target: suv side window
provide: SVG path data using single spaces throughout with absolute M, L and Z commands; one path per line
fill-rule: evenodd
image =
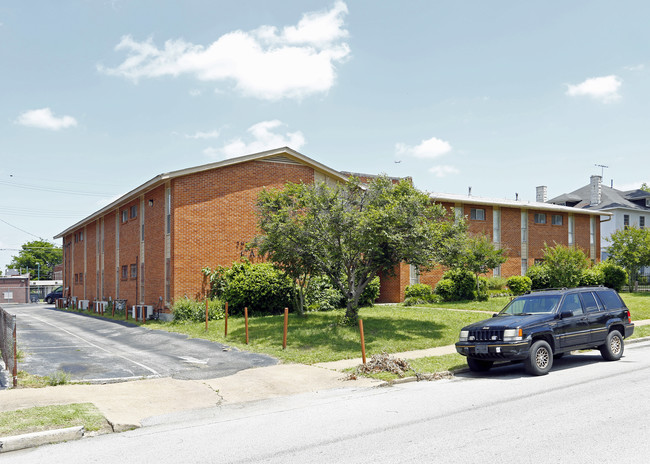
M 581 303 L 577 293 L 573 293 L 571 294 L 567 294 L 564 299 L 561 305 L 560 309 L 560 313 L 567 311 L 571 312 L 575 316 L 582 315 L 583 311 Z
M 593 312 L 598 311 L 601 309 L 598 304 L 594 296 L 591 292 L 581 292 L 582 301 L 583 301 L 586 312 Z
M 621 300 L 617 293 L 613 290 L 600 290 L 596 292 L 599 298 L 602 302 L 606 310 L 613 310 L 622 308 L 624 305 Z

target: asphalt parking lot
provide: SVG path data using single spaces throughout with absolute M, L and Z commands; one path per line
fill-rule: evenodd
M 245 352 L 220 344 L 198 339 L 190 339 L 183 335 L 154 330 L 128 323 L 111 321 L 58 310 L 51 305 L 39 304 L 5 306 L 6 311 L 17 315 L 17 348 L 24 353 L 24 359 L 19 364 L 19 369 L 35 375 L 48 376 L 60 371 L 68 373 L 71 380 L 101 383 L 145 378 L 168 377 L 185 380 L 200 380 L 228 376 L 245 369 L 277 364 L 277 360 L 268 356 Z

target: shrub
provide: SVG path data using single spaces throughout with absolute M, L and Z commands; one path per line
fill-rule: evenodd
M 271 263 L 259 263 L 253 264 L 247 261 L 234 263 L 232 267 L 224 272 L 225 286 L 223 293 L 223 299 L 229 303 L 229 313 L 242 315 L 246 306 L 251 314 L 282 314 L 285 307 L 292 307 L 292 295 L 295 290 L 293 281 Z
M 482 275 L 478 277 L 479 282 L 478 291 L 474 287 L 473 294 L 475 300 L 482 301 L 487 301 L 489 297 L 488 286 L 488 279 Z
M 537 264 L 527 269 L 526 275 L 531 281 L 531 289 L 536 290 L 542 289 L 549 288 L 550 284 L 549 271 L 545 265 L 541 264 Z
M 445 301 L 452 301 L 455 299 L 456 291 L 456 286 L 454 281 L 450 279 L 446 279 L 442 278 L 437 284 L 435 288 L 435 293 L 441 297 Z
M 467 300 L 473 300 L 476 296 L 476 276 L 471 271 L 462 269 L 453 269 L 446 271 L 443 275 L 443 279 L 449 279 L 453 281 L 455 285 L 455 294 L 452 301 Z
M 359 298 L 358 307 L 373 306 L 375 301 L 379 297 L 380 291 L 380 278 L 377 276 L 372 279 L 372 280 L 366 287 Z
M 305 304 L 306 310 L 313 311 L 326 311 L 344 307 L 344 300 L 341 292 L 337 289 L 333 288 L 330 282 L 326 277 L 320 276 L 311 277 L 305 292 Z
M 516 295 L 521 295 L 531 290 L 532 283 L 530 278 L 526 276 L 513 276 L 507 279 L 507 285 L 511 292 Z
M 544 251 L 544 265 L 549 271 L 549 286 L 554 287 L 561 287 L 572 288 L 579 285 L 583 271 L 589 267 L 589 260 L 581 249 L 577 248 L 570 248 L 563 245 L 557 244 L 552 248 L 545 244 Z
M 594 266 L 594 267 L 584 270 L 581 277 L 580 282 L 580 286 L 593 286 L 602 285 L 604 279 L 604 275 L 602 271 L 598 266 Z
M 415 285 L 410 285 L 405 288 L 405 299 L 414 298 L 424 300 L 425 302 L 431 300 L 434 296 L 433 290 L 430 285 L 422 284 L 413 284 Z
M 196 301 L 185 297 L 174 302 L 172 308 L 175 322 L 187 321 L 200 322 L 205 320 L 205 301 Z M 222 303 L 216 299 L 210 299 L 208 302 L 208 320 L 218 320 L 224 318 L 224 309 Z
M 603 279 L 602 284 L 619 292 L 626 283 L 628 279 L 627 272 L 621 267 L 609 261 L 599 263 L 598 267 L 599 267 L 603 274 Z
M 488 290 L 504 290 L 506 286 L 507 280 L 506 278 L 502 277 L 495 276 L 488 279 L 487 280 L 487 286 Z

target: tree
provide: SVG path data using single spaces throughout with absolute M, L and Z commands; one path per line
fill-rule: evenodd
M 364 186 L 355 179 L 331 187 L 325 183 L 305 184 L 287 184 L 283 190 L 267 191 L 261 194 L 258 201 L 261 235 L 256 242 L 270 260 L 294 275 L 325 275 L 346 299 L 346 320 L 351 323 L 357 321 L 359 297 L 366 287 L 379 272 L 391 273 L 396 265 L 403 262 L 427 269 L 433 265 L 440 244 L 458 232 L 454 222 L 445 220 L 445 211 L 442 206 L 433 204 L 426 193 L 416 190 L 407 180 L 394 184 L 383 175 Z
M 62 263 L 63 258 L 62 249 L 49 242 L 42 240 L 37 240 L 23 244 L 17 256 L 12 257 L 12 262 L 7 266 L 12 269 L 26 269 L 30 272 L 32 280 L 43 280 L 52 279 L 54 266 Z
M 477 295 L 480 295 L 480 287 L 479 276 L 486 273 L 491 269 L 495 268 L 507 261 L 504 250 L 497 248 L 490 238 L 484 234 L 471 234 L 461 233 L 453 240 L 448 241 L 441 254 L 440 263 L 452 269 L 465 269 L 470 271 L 475 274 Z M 464 230 L 466 226 L 462 225 L 462 229 Z
M 612 243 L 607 250 L 610 260 L 627 270 L 631 289 L 634 282 L 638 277 L 638 274 L 641 268 L 650 265 L 650 231 L 647 229 L 640 229 L 636 227 L 628 227 L 628 228 L 616 231 L 607 240 Z
M 590 263 L 588 258 L 582 250 L 578 248 L 572 248 L 556 243 L 555 247 L 549 247 L 545 242 L 544 247 L 544 261 L 543 265 L 548 271 L 549 287 L 562 287 L 571 288 L 579 286 L 583 271 L 588 268 Z
M 647 192 L 650 192 L 650 186 L 648 186 L 648 184 L 644 182 L 641 186 L 640 189 Z

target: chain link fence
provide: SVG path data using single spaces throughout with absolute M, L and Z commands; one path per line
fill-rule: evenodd
M 2 358 L 7 371 L 13 378 L 13 386 L 17 387 L 17 373 L 16 350 L 16 316 L 10 314 L 0 307 L 0 350 L 2 354 Z

